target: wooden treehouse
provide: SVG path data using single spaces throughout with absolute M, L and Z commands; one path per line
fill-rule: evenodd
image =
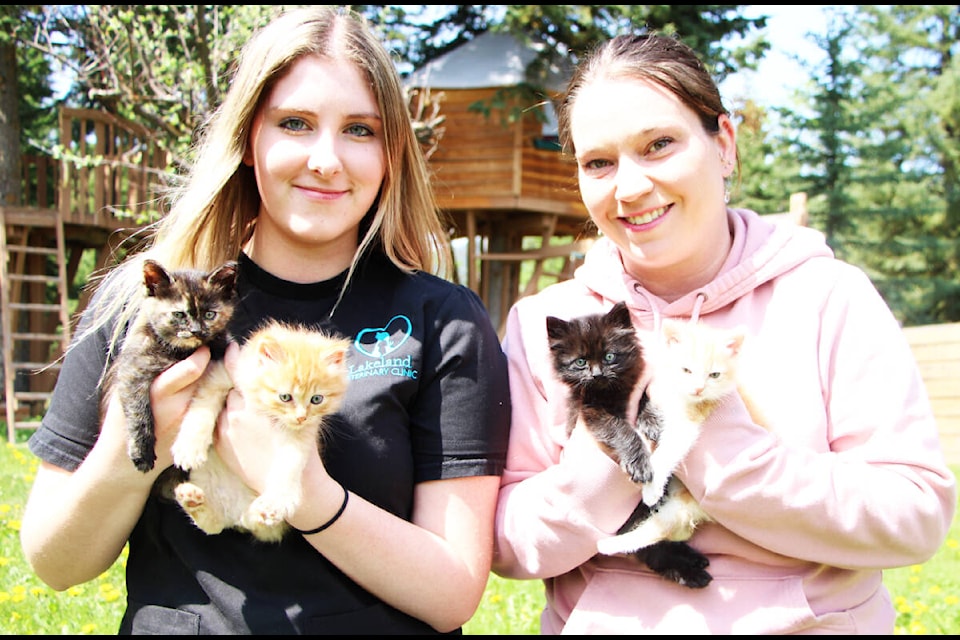
M 83 254 L 92 251 L 95 269 L 106 265 L 115 247 L 157 213 L 154 189 L 167 165 L 166 156 L 148 130 L 101 111 L 62 108 L 59 117 L 60 138 L 64 154 L 59 162 L 45 156 L 25 156 L 22 165 L 22 205 L 0 207 L 0 310 L 3 351 L 4 409 L 9 441 L 15 441 L 17 428 L 36 428 L 35 418 L 43 413 L 56 380 L 59 359 L 70 340 L 72 315 L 80 309 L 69 309 L 69 295 Z
M 586 230 L 589 217 L 581 201 L 576 180 L 576 166 L 572 159 L 561 154 L 556 139 L 552 105 L 538 109 L 537 104 L 550 98 L 531 95 L 525 69 L 537 53 L 512 35 L 487 32 L 423 67 L 406 80 L 411 92 L 415 119 L 424 119 L 417 101 L 428 97 L 436 102 L 443 120 L 436 125 L 436 147 L 427 149 L 438 202 L 451 221 L 459 271 L 466 284 L 481 295 L 496 327 L 502 331 L 509 307 L 521 296 L 532 293 L 551 283 L 569 277 L 596 235 Z M 568 75 L 556 70 L 536 82 L 554 96 L 558 94 Z

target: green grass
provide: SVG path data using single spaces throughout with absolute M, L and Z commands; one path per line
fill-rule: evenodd
M 117 630 L 125 602 L 124 555 L 99 578 L 64 592 L 55 592 L 35 577 L 22 555 L 19 542 L 20 518 L 38 462 L 23 444 L 0 444 L 0 635 L 91 635 L 114 634 Z M 885 579 L 898 609 L 897 635 L 960 634 L 960 517 L 956 517 L 947 540 L 935 556 L 926 564 L 886 571 Z M 544 601 L 541 582 L 506 580 L 492 574 L 477 614 L 463 629 L 466 635 L 534 635 L 539 633 L 539 617 Z M 960 477 L 960 464 L 951 468 Z

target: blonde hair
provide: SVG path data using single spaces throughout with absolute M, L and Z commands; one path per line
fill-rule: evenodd
M 213 269 L 228 260 L 235 260 L 252 233 L 261 202 L 253 170 L 242 162 L 255 113 L 276 82 L 303 56 L 316 55 L 353 62 L 367 79 L 381 112 L 386 173 L 377 199 L 361 225 L 362 237 L 340 294 L 345 292 L 361 257 L 369 250 L 380 250 L 404 272 L 425 271 L 448 277 L 452 264 L 448 231 L 440 217 L 423 153 L 416 139 L 400 78 L 392 59 L 364 17 L 346 8 L 323 5 L 298 8 L 281 14 L 257 32 L 241 51 L 230 88 L 221 104 L 200 129 L 192 165 L 180 188 L 172 192 L 170 212 L 148 230 L 147 248 L 124 261 L 103 278 L 92 304 L 90 321 L 77 339 L 102 326 L 114 316 L 119 318 L 109 346 L 113 352 L 127 322 L 136 314 L 143 297 L 142 261 L 149 256 L 170 269 Z

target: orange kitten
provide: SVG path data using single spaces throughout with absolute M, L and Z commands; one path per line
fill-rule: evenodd
M 301 497 L 301 474 L 311 451 L 320 445 L 326 418 L 339 409 L 347 386 L 346 356 L 350 340 L 301 327 L 287 325 L 274 321 L 255 332 L 241 348 L 235 381 L 231 381 L 222 362 L 211 362 L 193 399 L 172 449 L 175 465 L 191 474 L 189 480 L 175 486 L 176 499 L 200 529 L 209 534 L 219 533 L 226 528 L 243 528 L 263 541 L 279 541 L 289 529 L 285 519 L 298 507 Z M 227 395 L 234 386 L 241 392 L 249 410 L 271 418 L 274 429 L 271 433 L 281 444 L 262 495 L 257 495 L 226 467 L 212 446 L 214 429 Z

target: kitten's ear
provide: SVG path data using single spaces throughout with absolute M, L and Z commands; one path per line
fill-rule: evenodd
M 231 290 L 235 288 L 238 267 L 238 263 L 234 261 L 230 261 L 223 264 L 209 275 L 207 279 L 212 284 L 227 290 Z
M 683 326 L 680 321 L 669 319 L 663 319 L 661 326 L 661 333 L 665 344 L 670 345 L 680 342 Z
M 568 322 L 560 318 L 552 316 L 546 316 L 546 328 L 548 337 L 555 340 L 563 336 L 568 325 Z
M 285 352 L 279 341 L 270 336 L 263 336 L 260 340 L 257 349 L 259 358 L 276 362 L 283 360 L 285 356 Z
M 607 314 L 607 318 L 618 326 L 629 328 L 633 328 L 633 326 L 629 310 L 625 302 L 621 301 L 614 305 Z
M 726 347 L 734 357 L 739 354 L 746 338 L 746 329 L 742 327 L 736 327 L 736 328 L 729 330 L 726 343 Z
M 169 274 L 162 265 L 151 259 L 145 259 L 143 263 L 143 274 L 148 296 L 156 296 L 158 288 L 169 286 L 171 281 Z
M 332 350 L 326 355 L 326 359 L 330 365 L 341 366 L 346 359 L 349 348 L 351 344 L 348 340 L 339 344 L 336 348 Z

